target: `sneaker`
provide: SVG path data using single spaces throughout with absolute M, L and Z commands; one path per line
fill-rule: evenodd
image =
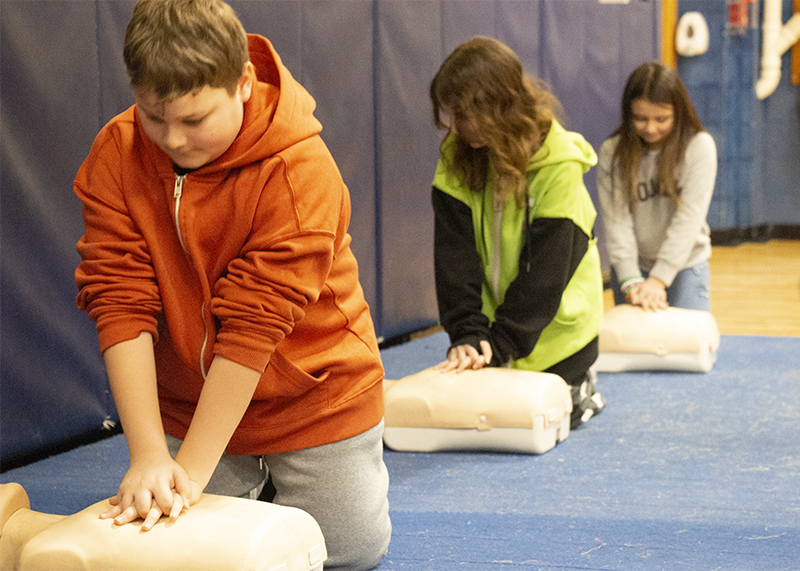
M 606 407 L 606 401 L 596 389 L 597 377 L 593 367 L 587 372 L 585 380 L 578 385 L 570 385 L 573 404 L 573 410 L 571 414 L 571 419 L 570 428 L 575 429 L 587 421 L 601 412 Z

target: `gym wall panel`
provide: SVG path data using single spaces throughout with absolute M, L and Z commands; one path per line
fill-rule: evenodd
M 761 152 L 756 178 L 763 181 L 762 208 L 763 218 L 757 223 L 766 224 L 800 226 L 800 142 L 800 86 L 792 83 L 792 48 L 781 57 L 781 76 L 778 86 L 773 94 L 758 103 L 758 110 L 762 118 L 759 135 L 762 142 Z M 782 0 L 781 22 L 785 24 L 794 13 L 796 4 L 793 0 Z M 754 76 L 758 77 L 761 71 L 758 60 L 754 58 L 756 66 Z
M 98 72 L 96 81 L 99 92 L 99 120 L 101 126 L 136 102 L 129 85 L 129 81 L 123 59 L 123 46 L 126 29 L 137 0 L 116 0 L 111 1 L 90 2 L 95 5 L 97 17 L 97 46 Z
M 790 51 L 782 57 L 782 73 L 778 89 L 762 103 L 763 109 L 763 165 L 759 176 L 766 181 L 763 187 L 763 221 L 771 224 L 800 226 L 800 87 L 791 84 L 791 71 Z M 789 18 L 785 15 L 784 22 Z
M 508 0 L 498 4 L 495 19 L 496 26 L 495 37 L 510 47 L 518 56 L 526 72 L 540 78 L 541 58 L 540 17 L 542 0 Z
M 781 79 L 775 91 L 764 100 L 757 99 L 754 87 L 760 75 L 762 15 L 739 33 L 732 33 L 728 26 L 727 3 L 704 0 L 680 0 L 679 12 L 698 11 L 703 15 L 709 25 L 710 39 L 708 52 L 698 57 L 678 57 L 678 70 L 696 106 L 698 115 L 717 142 L 719 165 L 717 181 L 708 219 L 711 230 L 725 231 L 732 240 L 768 236 L 772 226 L 800 226 L 800 162 L 797 158 L 800 147 L 800 89 L 790 83 L 790 52 L 783 55 L 781 62 Z M 788 20 L 793 10 L 793 0 L 782 0 L 782 24 Z
M 499 4 L 493 0 L 471 0 L 467 5 L 461 0 L 441 0 L 441 26 L 442 48 L 442 59 L 460 44 L 475 36 L 497 36 L 495 22 Z
M 433 277 L 432 215 L 430 193 L 441 135 L 433 128 L 428 93 L 429 83 L 442 60 L 441 22 L 442 6 L 437 0 L 388 0 L 375 2 L 375 27 L 376 185 L 378 205 L 379 283 L 379 335 L 388 338 L 435 323 L 437 314 Z
M 433 219 L 429 190 L 443 133 L 433 128 L 428 91 L 430 81 L 446 55 L 460 43 L 477 34 L 496 37 L 516 50 L 528 72 L 548 80 L 565 105 L 568 124 L 597 146 L 618 122 L 618 99 L 626 74 L 641 61 L 657 57 L 655 31 L 659 0 L 633 0 L 628 6 L 598 4 L 597 0 L 230 0 L 247 30 L 270 38 L 289 70 L 315 97 L 324 137 L 351 191 L 353 248 L 358 258 L 362 281 L 379 337 L 388 338 L 435 324 L 437 316 L 433 274 Z M 122 41 L 136 0 L 2 0 L 2 124 L 2 319 L 0 364 L 2 401 L 0 432 L 3 460 L 34 452 L 100 429 L 107 417 L 116 418 L 92 322 L 75 308 L 73 272 L 79 261 L 74 245 L 83 231 L 79 202 L 72 193 L 72 181 L 100 126 L 134 103 L 122 59 Z M 595 177 L 590 171 L 585 180 L 592 189 Z
M 542 55 L 542 78 L 547 81 L 564 106 L 568 125 L 583 134 L 596 149 L 618 125 L 620 119 L 619 104 L 626 78 L 640 63 L 658 58 L 659 48 L 655 3 L 635 1 L 625 5 L 553 0 L 547 0 L 542 3 L 541 45 Z
M 323 126 L 321 135 L 335 159 L 351 194 L 351 222 L 352 248 L 358 260 L 360 279 L 374 316 L 377 307 L 375 219 L 375 162 L 372 53 L 373 33 L 372 0 L 322 0 L 308 1 L 284 0 L 261 2 L 250 0 L 232 0 L 231 4 L 248 32 L 260 34 L 270 39 L 286 66 L 315 99 L 317 104 L 315 114 Z
M 80 204 L 72 193 L 71 183 L 99 127 L 95 6 L 93 2 L 3 2 L 0 29 L 2 108 L 0 165 L 0 241 L 2 245 L 0 272 L 0 398 L 0 440 L 4 460 L 100 429 L 106 417 L 115 414 L 100 361 L 94 327 L 75 306 L 76 289 L 72 273 L 80 260 L 74 246 L 82 232 Z
M 283 63 L 292 73 L 296 79 L 300 80 L 304 71 L 305 53 L 303 48 L 304 36 L 304 9 L 307 2 L 294 0 L 271 0 L 267 1 L 257 0 L 234 0 L 229 2 L 236 12 L 247 32 L 259 34 L 268 38 L 280 55 Z

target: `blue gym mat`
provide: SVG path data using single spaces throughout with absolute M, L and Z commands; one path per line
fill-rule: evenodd
M 597 387 L 607 401 L 607 408 L 543 456 L 447 453 L 422 454 L 389 452 L 385 455 L 391 478 L 390 501 L 394 527 L 392 546 L 380 569 L 481 570 L 485 569 L 760 570 L 800 569 L 800 338 L 723 336 L 715 368 L 709 373 L 600 373 Z M 447 335 L 441 333 L 383 351 L 387 378 L 399 378 L 443 360 L 448 344 Z
M 543 455 L 385 452 L 390 477 L 390 506 L 393 525 L 393 540 L 379 570 L 460 570 L 509 569 L 714 570 L 771 571 L 800 569 L 800 338 L 723 336 L 715 368 L 709 373 L 600 373 L 598 388 L 609 404 L 604 412 L 570 434 L 567 439 Z M 34 510 L 67 515 L 114 494 L 129 462 L 124 437 L 118 436 L 3 473 L 0 481 L 17 481 L 26 488 Z M 443 358 L 448 342 L 446 334 L 439 333 L 382 351 L 388 379 L 396 379 L 435 364 Z

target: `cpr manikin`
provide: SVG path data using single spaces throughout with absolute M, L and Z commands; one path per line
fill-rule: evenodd
M 108 500 L 100 501 L 73 515 L 63 516 L 31 511 L 27 493 L 18 483 L 0 484 L 0 568 L 4 571 L 140 571 L 157 569 L 161 571 L 233 571 L 265 570 L 298 571 L 321 570 L 327 555 L 322 534 L 315 520 L 303 510 L 258 501 L 204 494 L 198 502 L 173 522 L 163 518 L 149 532 L 140 531 L 142 520 L 119 526 L 99 516 L 110 508 Z
M 572 404 L 571 392 L 565 381 L 558 375 L 507 368 L 485 367 L 480 369 L 446 373 L 430 368 L 396 381 L 385 381 L 385 418 L 384 441 L 389 448 L 402 451 L 481 450 L 542 454 L 568 437 Z
M 715 320 L 711 313 L 706 311 L 669 307 L 663 310 L 647 311 L 637 306 L 625 304 L 615 306 L 604 313 L 599 339 L 599 356 L 595 366 L 599 372 L 641 371 L 645 370 L 666 371 L 708 372 L 713 368 L 720 342 L 720 334 Z

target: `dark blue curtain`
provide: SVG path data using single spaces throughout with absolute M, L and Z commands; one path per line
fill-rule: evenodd
M 95 3 L 67 2 L 45 2 L 3 3 L 0 36 L 1 109 L 0 204 L 0 405 L 2 460 L 7 461 L 24 452 L 44 448 L 56 442 L 68 440 L 87 431 L 100 429 L 107 415 L 113 414 L 93 326 L 75 307 L 76 288 L 72 276 L 79 259 L 74 247 L 82 232 L 80 203 L 72 196 L 71 182 L 99 127 Z M 86 38 L 73 43 L 66 38 Z
M 390 338 L 437 322 L 433 277 L 430 185 L 441 135 L 432 128 L 427 86 L 444 57 L 457 45 L 476 34 L 498 37 L 518 53 L 528 71 L 548 81 L 565 106 L 568 127 L 581 132 L 597 147 L 616 125 L 623 80 L 639 62 L 658 57 L 660 0 L 633 0 L 628 4 L 605 4 L 589 0 L 236 0 L 232 4 L 248 31 L 269 37 L 294 75 L 316 98 L 326 140 L 351 191 L 353 248 L 359 260 L 361 279 L 380 337 Z M 101 125 L 133 103 L 121 55 L 125 29 L 134 0 L 2 0 L 0 6 L 1 100 L 0 275 L 0 454 L 6 464 L 89 434 L 96 434 L 116 418 L 92 322 L 75 308 L 73 272 L 79 260 L 74 245 L 83 232 L 79 201 L 72 194 L 72 180 Z M 595 178 L 590 174 L 586 181 L 593 192 Z
M 719 161 L 718 177 L 708 219 L 711 229 L 735 239 L 754 237 L 769 237 L 771 229 L 786 227 L 790 235 L 795 235 L 800 222 L 800 87 L 791 84 L 791 50 L 783 55 L 781 65 L 781 78 L 777 89 L 763 101 L 756 98 L 754 86 L 760 75 L 761 41 L 761 20 L 751 20 L 748 28 L 732 34 L 728 26 L 727 3 L 702 0 L 680 0 L 680 13 L 699 11 L 708 23 L 710 34 L 709 51 L 701 56 L 678 58 L 678 70 L 693 100 L 700 118 L 717 142 Z M 783 0 L 782 23 L 787 21 L 793 12 L 793 0 Z

